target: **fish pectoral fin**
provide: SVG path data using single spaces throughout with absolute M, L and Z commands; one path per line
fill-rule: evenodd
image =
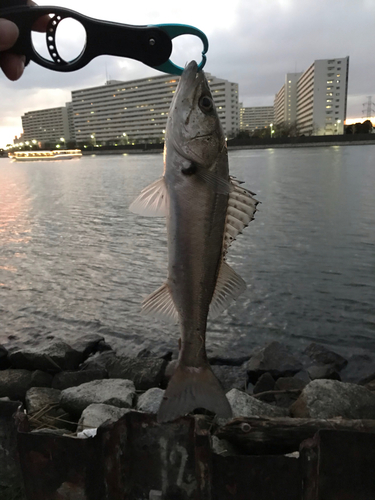
M 149 295 L 142 303 L 142 313 L 153 315 L 165 321 L 170 322 L 177 323 L 179 318 L 177 309 L 176 308 L 169 288 L 166 283 Z
M 239 296 L 246 288 L 246 284 L 242 278 L 223 260 L 222 260 L 212 300 L 210 305 L 209 314 L 211 319 L 215 318 L 229 306 L 231 302 Z
M 258 201 L 253 197 L 254 193 L 240 186 L 241 182 L 231 177 L 230 181 L 232 188 L 229 195 L 224 237 L 223 246 L 224 256 L 232 243 L 248 224 L 254 219 L 254 215 L 257 210 Z
M 196 176 L 212 188 L 216 193 L 221 194 L 228 195 L 232 188 L 229 179 L 225 179 L 220 176 L 214 172 L 213 172 L 202 166 L 198 166 L 196 173 Z
M 142 190 L 140 194 L 132 204 L 130 205 L 129 210 L 140 215 L 154 217 L 159 217 L 166 216 L 168 208 L 168 194 L 164 178 L 164 176 Z
M 182 366 L 178 364 L 165 392 L 157 414 L 157 419 L 159 423 L 171 421 L 179 417 L 187 414 L 198 408 L 204 408 L 215 413 L 220 417 L 229 419 L 232 415 L 232 410 L 223 390 L 218 380 L 212 371 L 209 365 L 202 367 L 196 367 Z

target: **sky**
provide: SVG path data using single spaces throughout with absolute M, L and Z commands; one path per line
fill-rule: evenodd
M 375 103 L 374 25 L 375 13 L 375 0 L 231 0 L 224 3 L 217 0 L 191 0 L 184 2 L 168 0 L 148 0 L 126 2 L 122 0 L 107 0 L 100 2 L 85 0 L 62 0 L 58 2 L 39 0 L 39 5 L 55 4 L 98 19 L 136 25 L 171 23 L 189 24 L 198 28 L 206 34 L 210 43 L 205 70 L 213 75 L 239 84 L 239 100 L 246 106 L 262 106 L 273 105 L 274 94 L 283 86 L 286 72 L 303 72 L 314 60 L 350 56 L 347 118 L 362 117 L 365 102 L 370 95 Z M 104 84 L 107 78 L 124 81 L 161 74 L 139 62 L 124 58 L 111 56 L 99 56 L 82 69 L 69 73 L 51 71 L 31 62 L 18 82 L 9 82 L 4 75 L 0 73 L 0 148 L 13 141 L 14 136 L 22 132 L 21 116 L 28 111 L 62 106 L 71 99 L 71 91 Z M 84 33 L 71 21 L 65 19 L 57 29 L 57 44 L 62 57 L 66 59 L 73 58 L 79 53 L 84 43 Z M 194 37 L 185 36 L 175 39 L 171 60 L 181 66 L 192 59 L 200 59 L 201 42 Z M 37 34 L 33 39 L 36 48 L 43 46 L 45 35 Z

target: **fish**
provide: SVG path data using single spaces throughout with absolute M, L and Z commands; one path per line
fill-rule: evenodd
M 244 188 L 241 182 L 229 175 L 227 143 L 205 73 L 199 70 L 196 61 L 191 61 L 184 69 L 171 103 L 166 127 L 164 151 L 164 169 L 162 177 L 143 190 L 129 208 L 133 212 L 140 215 L 166 217 L 167 231 L 168 275 L 164 284 L 148 296 L 142 303 L 142 311 L 167 321 L 178 322 L 180 326 L 179 355 L 175 370 L 169 382 L 157 414 L 157 421 L 161 423 L 174 420 L 197 409 L 206 409 L 223 418 L 230 418 L 232 413 L 230 405 L 218 380 L 211 369 L 206 352 L 206 331 L 208 314 L 215 319 L 246 287 L 245 281 L 226 263 L 226 254 L 231 244 L 254 217 L 259 202 L 254 197 L 254 193 Z

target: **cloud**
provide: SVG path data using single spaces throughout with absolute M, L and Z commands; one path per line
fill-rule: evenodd
M 130 9 L 127 3 L 116 0 L 108 0 L 104 3 L 85 0 L 64 0 L 63 5 L 91 17 L 130 24 L 153 24 L 173 22 L 193 25 L 203 30 L 208 36 L 210 45 L 206 70 L 215 76 L 239 83 L 239 98 L 246 105 L 272 105 L 274 96 L 283 84 L 286 72 L 304 71 L 314 60 L 350 56 L 349 79 L 348 116 L 362 116 L 362 104 L 374 91 L 375 67 L 373 63 L 373 21 L 375 17 L 375 3 L 371 0 L 342 0 L 329 2 L 322 0 L 231 0 L 229 8 L 221 8 L 216 1 L 191 0 L 184 3 L 168 0 L 159 1 L 156 9 L 154 1 L 133 2 Z M 107 77 L 124 81 L 161 74 L 138 62 L 123 58 L 102 56 L 94 60 L 83 69 L 70 73 L 60 73 L 47 70 L 31 63 L 19 82 L 8 82 L 4 77 L 0 77 L 0 90 L 2 95 L 1 126 L 2 131 L 20 122 L 20 118 L 26 111 L 62 105 L 69 99 L 71 90 L 103 85 Z M 189 58 L 199 58 L 200 46 L 176 40 L 176 49 L 173 55 L 182 67 Z M 61 43 L 62 51 L 73 51 L 72 41 L 77 39 L 72 31 Z M 50 0 L 43 0 L 38 3 L 48 5 Z

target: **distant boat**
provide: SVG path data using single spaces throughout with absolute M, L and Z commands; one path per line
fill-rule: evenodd
M 17 151 L 13 153 L 9 153 L 8 156 L 13 159 L 17 161 L 23 162 L 28 161 L 42 161 L 61 160 L 65 160 L 82 157 L 82 153 L 80 149 L 69 150 L 68 148 L 63 150 L 43 151 Z

